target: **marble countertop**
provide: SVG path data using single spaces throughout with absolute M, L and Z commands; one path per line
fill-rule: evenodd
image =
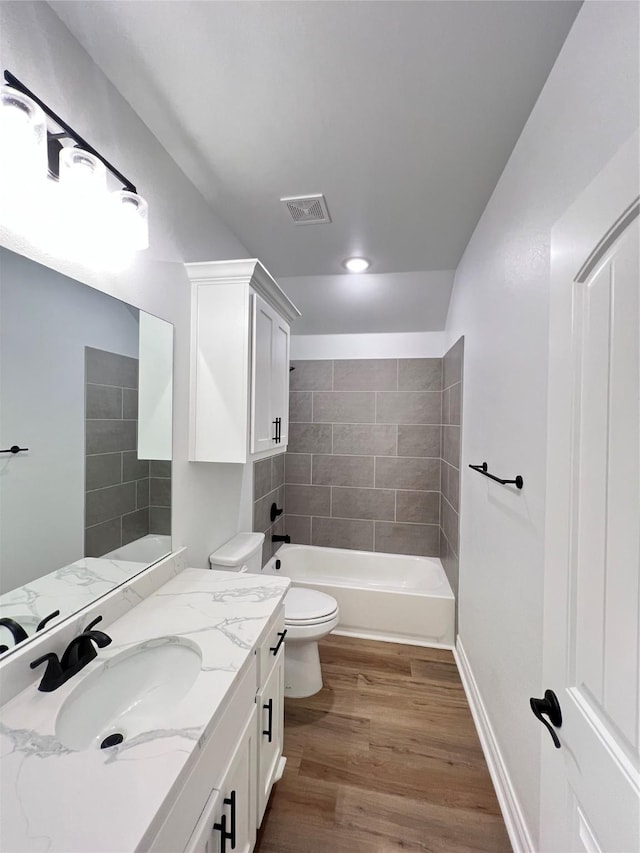
M 29 637 L 33 637 L 37 625 L 43 618 L 57 610 L 61 613 L 48 623 L 49 627 L 71 615 L 148 567 L 150 563 L 108 558 L 91 558 L 87 557 L 35 579 L 0 596 L 0 617 L 9 617 L 15 620 L 26 630 Z M 0 626 L 0 644 L 6 644 L 12 649 L 15 640 L 7 628 Z
M 68 853 L 120 853 L 134 851 L 149 828 L 161 820 L 159 812 L 170 789 L 187 775 L 224 709 L 224 701 L 249 665 L 252 650 L 261 640 L 270 619 L 289 586 L 288 578 L 188 569 L 164 585 L 127 614 L 104 629 L 113 639 L 84 670 L 51 694 L 36 690 L 44 667 L 40 668 L 32 684 L 0 709 L 0 800 L 3 806 L 0 827 L 0 849 L 4 851 L 57 851 Z M 55 721 L 61 706 L 82 679 L 131 646 L 169 636 L 182 637 L 198 646 L 202 655 L 201 670 L 192 688 L 179 704 L 163 713 L 162 723 L 151 730 L 133 733 L 119 746 L 100 751 L 97 743 L 84 751 L 72 751 L 56 738 Z

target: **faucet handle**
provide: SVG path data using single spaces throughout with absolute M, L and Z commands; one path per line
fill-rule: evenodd
M 102 622 L 102 617 L 103 616 L 99 615 L 92 621 L 83 629 L 82 633 L 86 633 L 92 630 L 96 624 L 98 624 L 101 620 Z
M 41 620 L 36 629 L 36 632 L 41 631 L 46 625 L 50 620 L 60 615 L 60 611 L 56 610 Z
M 57 654 L 50 652 L 30 663 L 30 668 L 34 669 L 43 663 L 47 661 L 47 667 L 37 690 L 44 692 L 50 692 L 56 689 L 63 682 L 64 678 L 62 666 Z

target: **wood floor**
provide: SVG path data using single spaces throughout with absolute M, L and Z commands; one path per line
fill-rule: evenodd
M 285 702 L 285 754 L 288 759 L 284 776 L 274 789 L 255 849 L 258 853 L 383 853 L 397 851 L 501 853 L 512 851 L 452 654 L 447 651 L 331 636 L 320 644 L 324 687 L 315 697 Z

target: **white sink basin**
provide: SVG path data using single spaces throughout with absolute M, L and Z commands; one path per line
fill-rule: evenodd
M 134 646 L 106 662 L 101 668 L 85 677 L 65 701 L 58 714 L 55 727 L 57 739 L 70 750 L 82 750 L 92 746 L 99 748 L 107 736 L 113 736 L 114 745 L 145 731 L 162 728 L 166 712 L 178 704 L 191 688 L 201 669 L 201 653 L 196 645 L 182 638 L 166 637 Z

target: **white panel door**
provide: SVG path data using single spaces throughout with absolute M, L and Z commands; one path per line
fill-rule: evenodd
M 274 330 L 272 358 L 272 419 L 279 418 L 279 422 L 277 426 L 277 444 L 285 448 L 288 443 L 289 401 L 289 361 L 290 331 L 289 326 L 283 319 L 276 315 Z
M 637 148 L 633 145 L 622 151 L 557 224 L 552 233 L 552 272 L 547 521 L 545 584 L 545 625 L 544 687 L 556 692 L 563 720 L 553 729 L 561 746 L 556 750 L 549 734 L 543 733 L 540 842 L 542 850 L 630 853 L 640 850 L 640 641 L 640 279 Z
M 272 423 L 272 386 L 273 364 L 273 341 L 277 320 L 277 316 L 271 307 L 258 295 L 253 294 L 253 310 L 252 399 L 251 451 L 255 453 L 267 450 L 274 446 L 275 427 Z

